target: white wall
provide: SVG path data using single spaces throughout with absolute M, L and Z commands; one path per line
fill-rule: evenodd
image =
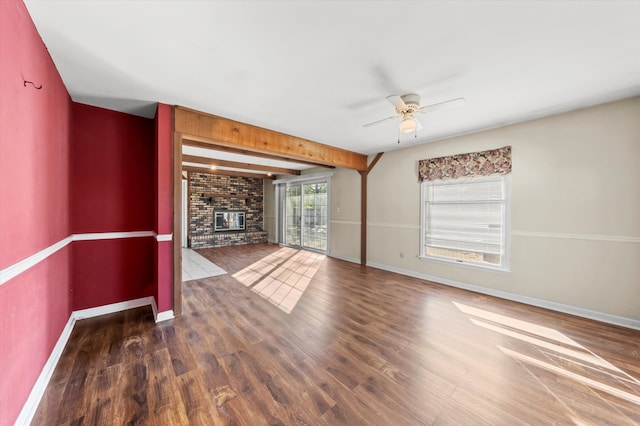
M 337 257 L 356 262 L 360 262 L 360 228 L 361 178 L 359 173 L 355 170 L 335 168 L 330 183 L 330 208 L 329 219 L 330 223 L 329 246 L 328 254 Z
M 442 282 L 466 284 L 491 294 L 511 294 L 522 300 L 542 301 L 561 310 L 563 306 L 575 307 L 574 313 L 602 313 L 605 320 L 636 326 L 640 323 L 640 164 L 640 96 L 629 99 L 468 135 L 417 145 L 407 142 L 404 148 L 384 154 L 368 176 L 368 264 L 416 276 L 437 278 Z M 510 253 L 511 273 L 502 274 L 418 259 L 420 185 L 418 181 L 417 164 L 420 159 L 498 148 L 511 144 L 513 157 Z M 356 262 L 360 261 L 360 176 L 355 170 L 333 169 L 330 187 L 330 255 Z M 271 241 L 274 237 L 275 203 L 271 181 L 265 181 L 265 226 Z M 304 174 L 319 171 L 311 168 Z
M 368 263 L 409 274 L 434 276 L 450 281 L 523 296 L 640 321 L 640 97 L 625 100 L 464 136 L 413 146 L 386 153 L 368 176 Z M 510 274 L 500 274 L 419 259 L 419 187 L 416 162 L 421 159 L 497 148 L 512 145 L 513 164 L 512 183 Z M 359 193 L 360 177 L 355 171 L 336 171 L 332 180 L 331 253 L 339 257 L 359 258 L 359 241 L 354 242 L 359 221 Z
M 386 153 L 369 175 L 368 238 L 368 262 L 465 283 L 640 320 L 640 144 L 640 97 L 630 99 L 482 132 L 421 145 Z M 419 184 L 417 176 L 417 163 L 419 159 L 497 148 L 512 145 L 513 167 L 511 186 L 511 274 L 499 274 L 417 259 L 419 248 Z

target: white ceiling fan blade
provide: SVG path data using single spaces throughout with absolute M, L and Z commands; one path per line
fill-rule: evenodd
M 393 104 L 396 109 L 401 109 L 406 108 L 406 105 L 404 101 L 401 96 L 397 95 L 391 95 L 386 97 L 387 100 L 392 104 Z
M 415 116 L 413 119 L 416 124 L 416 128 L 415 130 L 416 132 L 422 130 L 423 128 L 423 127 L 420 122 Z
M 418 109 L 419 114 L 420 113 L 432 112 L 449 109 L 461 106 L 466 102 L 464 98 L 459 98 L 450 100 L 430 105 L 424 106 Z
M 383 122 L 389 120 L 394 119 L 400 117 L 399 115 L 396 115 L 388 117 L 369 123 L 362 126 L 364 127 L 367 127 L 375 125 Z

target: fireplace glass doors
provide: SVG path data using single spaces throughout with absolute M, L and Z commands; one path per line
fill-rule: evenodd
M 215 224 L 214 231 L 216 232 L 231 231 L 245 231 L 245 211 L 219 210 L 215 210 L 214 226 Z

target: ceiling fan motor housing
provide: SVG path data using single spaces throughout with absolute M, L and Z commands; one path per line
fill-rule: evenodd
M 420 96 L 416 94 L 407 94 L 401 96 L 402 100 L 408 105 L 410 104 L 419 105 L 420 103 Z
M 418 110 L 420 106 L 420 96 L 416 94 L 408 94 L 401 96 L 401 97 L 405 105 L 401 107 L 396 108 L 396 111 L 404 117 L 407 118 L 412 117 Z

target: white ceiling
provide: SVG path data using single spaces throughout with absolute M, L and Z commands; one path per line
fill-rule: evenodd
M 153 117 L 155 102 L 179 105 L 361 153 L 370 154 L 640 94 L 640 1 L 179 1 L 104 1 L 24 0 L 29 11 L 74 101 Z M 398 146 L 397 122 L 391 121 L 363 129 L 362 125 L 395 113 L 385 96 L 417 92 L 426 105 L 464 96 L 467 105 L 421 117 L 423 128 L 416 137 L 404 134 Z

